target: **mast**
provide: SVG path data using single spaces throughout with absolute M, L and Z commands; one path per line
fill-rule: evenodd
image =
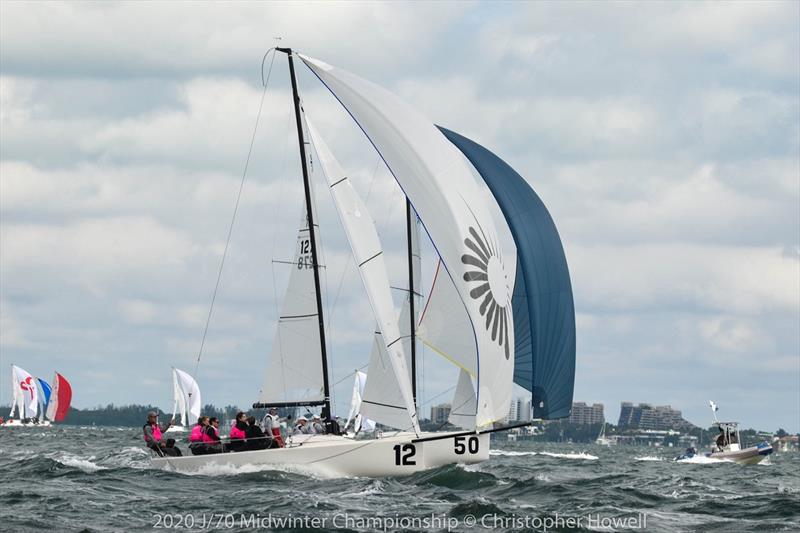
M 415 292 L 413 260 L 412 221 L 412 216 L 413 210 L 410 202 L 406 197 L 406 218 L 408 263 L 409 307 L 411 362 L 411 381 L 414 407 L 417 408 L 416 359 L 416 352 L 415 331 L 416 323 L 415 316 Z
M 320 340 L 324 398 L 321 416 L 323 420 L 330 420 L 331 408 L 324 322 L 319 273 L 319 265 L 315 234 L 310 182 L 309 178 L 306 152 L 301 113 L 300 98 L 298 92 L 297 83 L 293 60 L 293 53 L 291 48 L 283 48 L 277 47 L 276 51 L 287 53 L 292 89 L 303 178 L 310 242 L 318 319 Z

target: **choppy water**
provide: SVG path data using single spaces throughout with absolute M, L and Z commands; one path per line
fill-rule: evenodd
M 678 450 L 626 447 L 603 448 L 591 445 L 493 442 L 491 461 L 470 467 L 450 466 L 404 478 L 366 479 L 320 479 L 292 472 L 269 470 L 238 472 L 226 468 L 209 475 L 183 475 L 150 469 L 136 428 L 81 428 L 64 426 L 46 429 L 0 428 L 0 531 L 150 531 L 154 529 L 245 531 L 260 525 L 282 530 L 280 520 L 291 516 L 296 529 L 312 530 L 314 517 L 326 530 L 371 531 L 382 525 L 389 530 L 424 531 L 430 530 L 485 531 L 480 523 L 501 530 L 607 531 L 612 530 L 683 531 L 800 531 L 800 454 L 774 454 L 765 465 L 745 466 L 705 459 L 676 463 L 671 460 Z

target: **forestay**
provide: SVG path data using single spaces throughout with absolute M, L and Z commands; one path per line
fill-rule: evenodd
M 506 416 L 510 404 L 514 346 L 513 317 L 511 306 L 511 279 L 503 262 L 503 255 L 494 224 L 484 203 L 483 197 L 462 154 L 423 115 L 384 89 L 345 71 L 304 56 L 300 56 L 305 63 L 333 93 L 360 126 L 380 154 L 414 208 L 437 251 L 468 313 L 478 354 L 478 392 L 477 425 L 483 427 Z
M 385 348 L 390 366 L 401 395 L 400 402 L 390 403 L 383 399 L 377 402 L 368 397 L 364 398 L 361 411 L 363 416 L 385 423 L 385 411 L 395 411 L 391 418 L 400 418 L 393 421 L 392 426 L 419 432 L 408 369 L 400 332 L 393 305 L 389 282 L 379 238 L 373 221 L 365 205 L 325 143 L 311 123 L 306 118 L 309 132 L 331 192 L 338 214 L 343 225 L 355 260 L 381 333 L 380 339 Z
M 570 278 L 564 250 L 554 222 L 544 204 L 528 183 L 510 166 L 484 147 L 450 130 L 439 128 L 444 134 L 469 160 L 487 184 L 502 211 L 516 244 L 518 263 L 512 302 L 516 339 L 514 381 L 531 392 L 534 417 L 548 419 L 566 417 L 570 415 L 574 385 L 576 346 L 575 313 Z

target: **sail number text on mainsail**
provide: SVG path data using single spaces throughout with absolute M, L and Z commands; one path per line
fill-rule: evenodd
M 307 269 L 313 268 L 313 263 L 310 252 L 310 239 L 305 239 L 300 242 L 300 254 L 298 258 L 297 266 L 298 270 Z

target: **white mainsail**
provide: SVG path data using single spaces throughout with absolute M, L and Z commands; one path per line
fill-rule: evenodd
M 319 324 L 308 223 L 308 218 L 304 209 L 297 241 L 297 246 L 293 265 L 278 321 L 277 329 L 259 400 L 264 403 L 323 401 L 324 397 L 322 367 L 320 363 L 321 346 Z
M 407 363 L 401 335 L 392 300 L 391 290 L 380 241 L 373 221 L 363 201 L 353 187 L 340 165 L 314 127 L 306 118 L 311 139 L 326 177 L 340 219 L 343 225 L 355 260 L 381 333 L 380 337 L 400 392 L 402 401 L 390 403 L 383 395 L 380 402 L 374 402 L 367 398 L 363 400 L 361 412 L 364 416 L 384 423 L 386 411 L 395 411 L 392 426 L 401 429 L 410 429 L 418 433 L 419 429 Z
M 173 369 L 181 395 L 183 408 L 181 412 L 182 416 L 182 423 L 185 427 L 196 423 L 201 414 L 202 406 L 202 401 L 200 389 L 195 379 L 186 372 L 179 369 Z
M 9 417 L 13 417 L 15 407 L 18 411 L 18 417 L 19 419 L 36 417 L 38 410 L 38 389 L 35 378 L 31 374 L 19 367 L 12 365 L 12 387 L 13 401 Z
M 512 278 L 505 266 L 498 236 L 482 194 L 464 157 L 426 117 L 391 93 L 380 87 L 343 70 L 301 55 L 303 61 L 337 98 L 360 126 L 382 157 L 414 208 L 430 237 L 469 315 L 478 355 L 478 386 L 477 427 L 484 427 L 506 416 L 511 400 L 514 346 L 513 319 L 511 306 Z

